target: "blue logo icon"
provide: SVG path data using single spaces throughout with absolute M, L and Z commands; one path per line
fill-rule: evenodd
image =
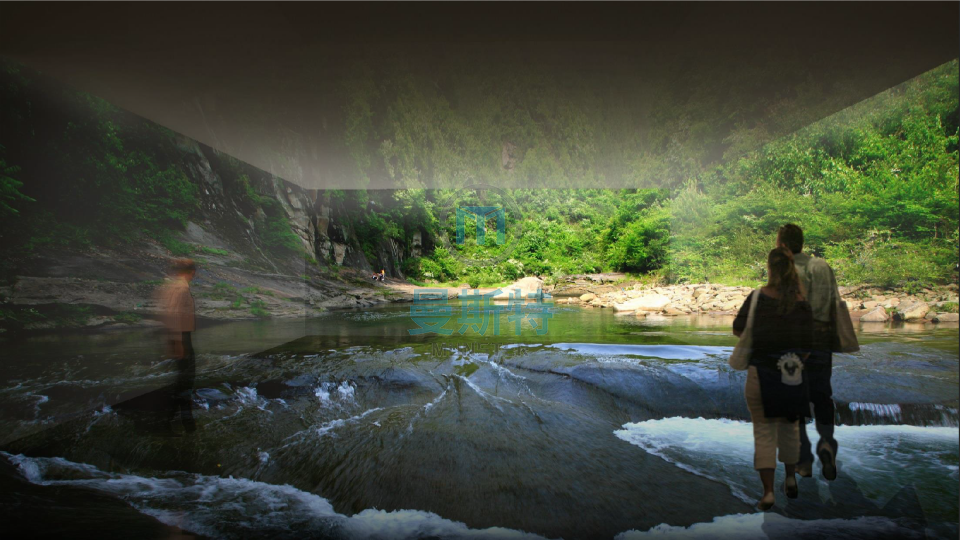
M 506 215 L 503 207 L 483 206 L 467 206 L 456 208 L 456 244 L 462 246 L 465 244 L 465 222 L 468 215 L 473 216 L 476 221 L 476 243 L 483 246 L 485 242 L 486 224 L 487 219 L 493 215 L 496 219 L 496 244 L 501 245 L 506 243 L 505 227 Z

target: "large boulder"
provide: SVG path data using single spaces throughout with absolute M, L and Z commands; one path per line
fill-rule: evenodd
M 648 294 L 643 296 L 614 305 L 614 311 L 629 311 L 633 312 L 639 310 L 643 310 L 653 312 L 660 311 L 671 302 L 670 298 L 664 295 L 658 294 Z
M 925 319 L 925 317 L 930 310 L 929 304 L 923 302 L 919 302 L 909 306 L 897 312 L 897 319 L 905 321 L 915 321 Z
M 958 323 L 960 318 L 958 313 L 938 313 L 933 319 L 933 321 L 938 323 L 953 322 Z
M 579 297 L 582 302 L 588 302 L 597 297 L 594 293 L 585 293 Z
M 863 322 L 883 322 L 888 321 L 890 316 L 882 307 L 876 305 L 873 310 L 861 316 L 860 321 Z
M 690 313 L 690 311 L 681 306 L 670 304 L 663 309 L 663 314 L 671 316 L 684 315 Z

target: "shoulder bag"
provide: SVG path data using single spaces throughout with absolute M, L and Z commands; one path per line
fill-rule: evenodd
M 751 302 L 749 308 L 746 325 L 728 361 L 732 369 L 739 370 L 747 370 L 751 354 L 752 336 L 752 331 L 754 324 L 754 320 L 758 298 L 760 294 L 759 290 L 754 290 L 751 295 Z

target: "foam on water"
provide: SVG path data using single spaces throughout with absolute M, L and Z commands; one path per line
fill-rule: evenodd
M 342 408 L 346 406 L 356 405 L 355 398 L 356 386 L 347 380 L 339 383 L 335 382 L 324 382 L 314 389 L 314 394 L 319 400 L 322 406 L 328 408 L 333 407 L 338 408 Z
M 336 419 L 325 423 L 316 429 L 317 435 L 322 437 L 329 434 L 333 436 L 332 431 L 343 426 L 354 423 L 377 411 L 379 411 L 383 408 L 373 408 L 353 417 L 342 419 Z
M 921 538 L 919 531 L 903 526 L 896 521 L 885 517 L 860 517 L 852 519 L 834 519 L 804 520 L 788 518 L 774 513 L 756 513 L 754 514 L 740 514 L 718 517 L 708 523 L 697 523 L 687 527 L 662 524 L 645 531 L 631 530 L 618 535 L 615 539 L 623 540 L 660 539 L 711 539 L 728 540 L 751 539 L 857 539 L 890 538 L 893 534 L 902 539 Z
M 520 531 L 502 528 L 470 529 L 463 523 L 445 519 L 434 513 L 416 510 L 387 511 L 368 509 L 352 516 L 337 513 L 325 498 L 287 485 L 276 485 L 250 480 L 190 474 L 172 474 L 168 477 L 148 477 L 104 472 L 92 466 L 73 462 L 60 458 L 34 458 L 0 452 L 2 456 L 11 462 L 29 482 L 39 485 L 85 487 L 126 501 L 135 508 L 169 525 L 212 538 L 288 537 L 308 538 L 393 539 L 536 539 L 540 537 Z
M 923 508 L 927 511 L 958 514 L 958 493 L 959 429 L 955 427 L 922 427 L 902 425 L 869 425 L 865 426 L 839 426 L 834 433 L 840 445 L 838 461 L 842 474 L 854 481 L 862 494 L 880 508 L 884 506 L 900 489 L 910 484 L 916 484 Z M 753 467 L 754 444 L 752 427 L 749 422 L 722 419 L 714 420 L 674 417 L 637 423 L 626 423 L 622 430 L 614 431 L 617 437 L 692 473 L 726 484 L 735 496 L 752 505 L 759 496 L 757 476 Z M 813 424 L 808 427 L 808 434 L 817 437 Z
M 476 393 L 490 405 L 501 411 L 503 411 L 500 405 L 495 402 L 496 401 L 511 403 L 510 400 L 491 394 L 485 391 L 478 386 L 467 377 L 455 374 L 456 377 L 465 382 L 468 387 Z
M 889 419 L 896 422 L 900 421 L 901 417 L 901 407 L 897 404 L 880 404 L 857 402 L 852 402 L 847 405 L 854 412 L 865 411 L 873 414 L 878 417 Z
M 267 400 L 259 396 L 256 389 L 252 387 L 242 387 L 237 389 L 236 396 L 241 404 L 245 406 L 251 405 L 259 409 L 263 409 L 267 405 Z

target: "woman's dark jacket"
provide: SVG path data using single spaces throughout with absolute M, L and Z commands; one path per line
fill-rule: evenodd
M 790 421 L 805 416 L 809 409 L 806 383 L 799 386 L 789 386 L 781 383 L 781 373 L 776 364 L 783 354 L 794 353 L 803 361 L 806 354 L 811 352 L 813 344 L 813 312 L 808 301 L 797 301 L 790 312 L 781 315 L 778 310 L 779 301 L 757 290 L 750 294 L 741 307 L 733 323 L 734 330 L 744 332 L 753 294 L 760 294 L 756 307 L 749 364 L 757 368 L 766 417 L 787 417 Z

